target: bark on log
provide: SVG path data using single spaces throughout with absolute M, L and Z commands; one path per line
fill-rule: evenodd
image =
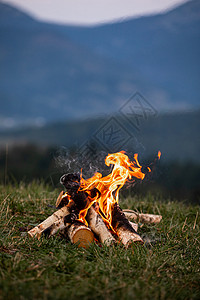
M 148 214 L 138 213 L 132 210 L 124 209 L 123 212 L 128 220 L 132 220 L 137 221 L 142 223 L 153 224 L 158 224 L 162 220 L 162 216 L 160 215 Z
M 79 248 L 80 247 L 87 248 L 94 240 L 94 235 L 91 230 L 91 229 L 87 227 L 82 223 L 78 221 L 76 221 L 69 227 L 68 231 L 68 235 L 70 240 L 73 244 L 77 244 Z
M 129 222 L 133 228 L 137 233 L 138 230 L 138 224 L 134 223 L 130 221 Z
M 34 228 L 29 231 L 28 233 L 31 237 L 35 236 L 39 239 L 42 233 L 47 235 L 51 235 L 55 234 L 58 230 L 62 230 L 66 227 L 66 223 L 72 223 L 74 220 L 79 219 L 79 212 L 90 206 L 91 202 L 88 197 L 87 193 L 82 191 L 78 191 L 80 184 L 80 175 L 75 173 L 76 174 L 66 174 L 61 177 L 61 182 L 66 188 L 69 196 L 73 199 L 73 203 L 70 206 L 72 207 L 65 207 L 68 202 L 68 196 L 63 198 L 64 192 L 62 191 L 58 197 L 56 202 L 56 206 L 61 208 L 43 222 Z M 90 193 L 95 198 L 98 193 L 97 189 L 93 189 Z M 70 214 L 71 218 L 71 222 L 66 220 L 66 216 Z M 74 217 L 72 212 L 72 211 L 74 212 Z
M 86 219 L 88 223 L 88 224 L 92 230 L 97 236 L 100 242 L 103 243 L 108 246 L 117 242 L 108 229 L 100 215 L 97 213 L 93 207 L 90 207 L 90 208 L 88 211 Z
M 58 224 L 60 221 L 62 224 L 64 217 L 65 217 L 70 214 L 70 211 L 68 207 L 65 206 L 55 212 L 45 220 L 41 223 L 29 231 L 28 230 L 28 235 L 31 237 L 37 237 L 38 239 L 40 238 L 42 233 L 53 225 L 54 227 L 54 232 L 54 234 L 57 227 L 57 232 L 59 228 L 56 225 L 55 224 L 55 227 L 53 223 Z M 58 223 L 56 223 L 57 221 Z
M 69 202 L 68 195 L 63 191 L 61 191 L 57 199 L 56 204 L 56 208 L 58 209 L 62 207 L 67 205 Z
M 116 202 L 113 207 L 112 214 L 112 226 L 117 233 L 121 242 L 127 247 L 132 243 L 138 243 L 142 244 L 144 243 L 142 239 L 139 234 L 135 231 L 126 217 L 122 210 Z

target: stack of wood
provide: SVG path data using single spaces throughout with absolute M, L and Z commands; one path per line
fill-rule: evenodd
M 54 236 L 58 231 L 67 235 L 72 243 L 76 243 L 80 247 L 87 247 L 95 240 L 96 240 L 107 245 L 111 245 L 120 242 L 127 248 L 132 243 L 138 243 L 143 244 L 143 240 L 138 233 L 138 224 L 132 222 L 149 223 L 153 223 L 155 224 L 161 222 L 162 216 L 158 215 L 142 214 L 129 210 L 122 210 L 118 204 L 119 203 L 114 203 L 112 209 L 112 220 L 111 224 L 103 217 L 103 213 L 99 211 L 98 201 L 95 200 L 100 196 L 98 190 L 94 189 L 89 191 L 80 191 L 80 175 L 75 173 L 76 174 L 69 174 L 61 176 L 61 182 L 65 187 L 67 192 L 61 192 L 56 202 L 57 211 L 56 211 L 44 221 L 32 229 L 28 232 L 29 236 L 39 238 L 43 235 L 48 236 Z M 84 222 L 80 218 L 82 215 Z

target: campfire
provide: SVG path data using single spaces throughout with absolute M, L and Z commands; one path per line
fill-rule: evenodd
M 137 154 L 134 155 L 134 159 L 132 162 L 125 153 L 123 151 L 116 153 L 107 155 L 104 163 L 108 166 L 112 166 L 112 172 L 106 176 L 98 172 L 88 179 L 84 179 L 82 175 L 78 173 L 66 174 L 61 177 L 60 181 L 67 191 L 62 191 L 58 197 L 56 204 L 57 211 L 55 212 L 40 224 L 28 232 L 29 236 L 40 238 L 42 234 L 46 236 L 52 236 L 59 232 L 66 236 L 67 235 L 72 243 L 76 243 L 80 247 L 87 247 L 94 241 L 108 245 L 120 243 L 127 247 L 132 243 L 138 243 L 143 244 L 143 240 L 138 233 L 138 224 L 131 222 L 152 223 L 159 223 L 163 217 L 159 215 L 144 214 L 129 210 L 122 210 L 119 205 L 119 192 L 126 182 L 134 184 L 137 179 L 142 180 L 145 178 L 146 174 L 152 171 L 151 167 L 152 164 L 146 167 L 142 167 L 139 163 Z M 155 163 L 160 157 L 161 154 L 159 150 Z

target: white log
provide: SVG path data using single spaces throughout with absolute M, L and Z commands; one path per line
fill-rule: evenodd
M 108 246 L 117 242 L 108 229 L 100 215 L 97 213 L 93 207 L 90 207 L 87 214 L 87 220 L 88 224 L 92 230 L 97 236 L 100 242 L 103 243 Z
M 120 242 L 126 247 L 133 243 L 138 243 L 142 244 L 144 243 L 141 237 L 140 236 L 133 227 L 129 221 L 126 217 L 122 210 L 117 203 L 115 203 L 112 208 L 112 225 L 115 231 L 118 235 Z
M 133 228 L 137 233 L 138 230 L 138 224 L 134 223 L 130 221 L 129 222 Z
M 28 235 L 31 237 L 37 237 L 38 239 L 40 238 L 42 233 L 46 230 L 52 226 L 54 226 L 54 235 L 60 228 L 58 227 L 60 226 L 56 226 L 60 223 L 61 224 L 65 223 L 63 221 L 64 217 L 70 214 L 69 208 L 65 206 L 55 212 L 45 220 L 41 223 L 29 231 L 28 230 Z M 55 224 L 57 225 L 54 225 Z M 57 231 L 56 230 L 57 228 Z
M 121 243 L 127 248 L 128 247 L 133 243 L 142 244 L 144 243 L 142 239 L 139 234 L 133 232 L 122 226 L 122 227 L 116 229 L 117 232 Z
M 128 220 L 132 220 L 137 221 L 142 223 L 153 224 L 158 224 L 162 220 L 162 216 L 160 215 L 148 214 L 138 213 L 132 210 L 124 209 L 123 211 L 125 215 Z

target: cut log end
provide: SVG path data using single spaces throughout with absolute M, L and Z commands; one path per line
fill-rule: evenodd
M 35 237 L 39 239 L 41 236 L 41 230 L 40 232 L 39 228 L 34 228 L 29 231 L 28 232 L 28 236 L 32 238 Z
M 78 247 L 88 248 L 90 245 L 94 240 L 94 235 L 90 229 L 83 224 L 77 221 L 70 226 L 68 230 L 68 235 L 70 239 L 70 240 L 73 244 L 77 244 Z

